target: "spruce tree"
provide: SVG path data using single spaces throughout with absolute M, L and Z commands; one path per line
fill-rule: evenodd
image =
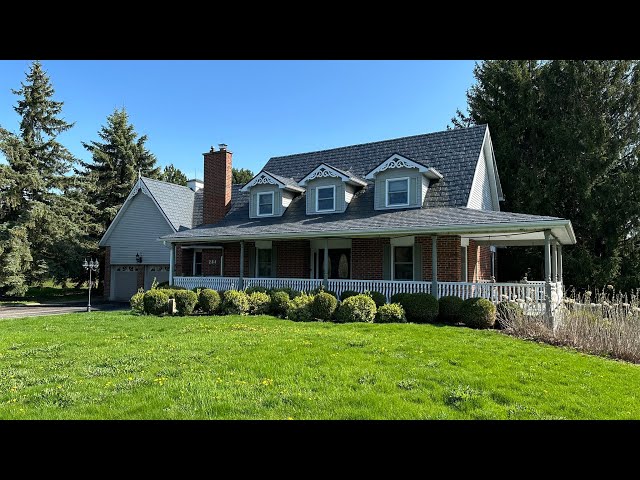
M 143 135 L 139 137 L 129 119 L 127 112 L 124 108 L 115 110 L 112 114 L 107 117 L 107 122 L 98 133 L 101 140 L 82 144 L 92 155 L 91 162 L 80 161 L 81 166 L 85 168 L 79 172 L 88 198 L 90 198 L 100 227 L 99 237 L 104 233 L 127 197 L 138 178 L 139 172 L 145 177 L 160 179 L 160 168 L 156 166 L 156 157 L 146 147 L 147 136 Z
M 638 278 L 628 264 L 638 261 L 640 208 L 640 61 L 510 61 L 484 61 L 473 70 L 477 81 L 467 94 L 469 118 L 475 124 L 489 123 L 505 199 L 503 210 L 563 217 L 572 220 L 578 244 L 564 249 L 564 283 L 582 287 L 612 284 L 626 289 L 639 287 L 634 283 Z M 513 277 L 531 267 L 541 273 L 542 259 L 540 248 L 516 249 L 501 250 L 500 266 L 510 270 Z M 465 121 L 465 115 L 458 115 L 457 121 Z
M 244 168 L 239 169 L 232 168 L 232 184 L 245 184 L 249 182 L 254 176 L 253 172 L 251 170 Z

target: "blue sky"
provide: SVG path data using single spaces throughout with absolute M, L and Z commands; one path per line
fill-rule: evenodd
M 64 101 L 63 114 L 67 121 L 76 122 L 76 126 L 58 138 L 78 157 L 88 161 L 89 155 L 80 143 L 98 139 L 97 132 L 113 109 L 125 106 L 138 133 L 149 135 L 148 147 L 157 157 L 160 165 L 172 163 L 191 177 L 202 176 L 202 154 L 212 145 L 226 142 L 233 153 L 234 166 L 250 168 L 256 173 L 271 156 L 305 152 L 417 134 L 445 129 L 456 109 L 466 107 L 465 91 L 473 84 L 473 61 L 78 61 L 42 61 L 55 87 L 55 100 Z M 18 117 L 13 108 L 17 97 L 9 90 L 19 88 L 30 61 L 5 61 L 0 61 L 0 125 L 12 131 L 18 131 Z

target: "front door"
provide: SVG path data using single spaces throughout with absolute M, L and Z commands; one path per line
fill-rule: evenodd
M 329 262 L 328 275 L 328 279 L 349 279 L 351 276 L 351 261 L 350 259 L 351 249 L 345 248 L 343 249 L 328 249 L 328 257 Z M 316 267 L 315 270 L 316 274 L 315 278 L 320 279 L 324 278 L 324 250 L 319 250 L 314 253 L 314 258 Z

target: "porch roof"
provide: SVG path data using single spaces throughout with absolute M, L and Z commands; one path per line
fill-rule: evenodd
M 532 245 L 544 239 L 544 230 L 549 229 L 554 237 L 562 244 L 575 244 L 576 240 L 570 221 L 563 218 L 496 211 L 478 210 L 461 207 L 445 207 L 441 208 L 421 208 L 398 211 L 361 211 L 348 209 L 343 214 L 286 216 L 270 219 L 252 219 L 242 216 L 229 215 L 216 225 L 206 225 L 164 236 L 160 240 L 176 243 L 205 241 L 210 242 L 265 239 L 342 237 L 369 237 L 414 235 L 453 234 L 465 236 L 490 244 Z

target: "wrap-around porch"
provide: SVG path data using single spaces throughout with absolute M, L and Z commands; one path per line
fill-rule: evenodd
M 562 243 L 548 230 L 523 234 L 405 236 L 366 238 L 328 238 L 269 240 L 241 240 L 233 242 L 204 242 L 176 244 L 171 248 L 170 281 L 173 285 L 189 288 L 204 287 L 218 290 L 241 289 L 257 286 L 268 288 L 290 288 L 302 291 L 309 291 L 322 286 L 340 296 L 346 290 L 361 292 L 378 291 L 390 299 L 395 293 L 430 293 L 437 297 L 453 295 L 463 298 L 482 297 L 497 303 L 502 300 L 518 301 L 527 313 L 552 315 L 563 297 L 562 278 Z M 543 247 L 546 279 L 495 283 L 497 246 L 538 245 Z

